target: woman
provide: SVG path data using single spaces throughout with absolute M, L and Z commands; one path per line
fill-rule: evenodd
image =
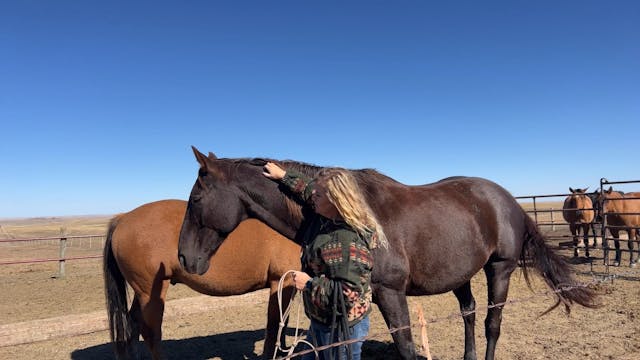
M 316 216 L 305 230 L 303 240 L 302 271 L 294 271 L 293 278 L 296 288 L 302 291 L 306 314 L 312 322 L 306 339 L 317 347 L 346 340 L 366 337 L 369 329 L 369 314 L 371 310 L 371 273 L 373 265 L 372 249 L 381 245 L 387 248 L 387 240 L 378 221 L 363 197 L 354 178 L 346 169 L 330 168 L 321 171 L 314 180 L 292 170 L 286 171 L 270 161 L 264 167 L 264 177 L 281 182 L 286 188 L 305 202 L 311 201 Z M 340 359 L 360 359 L 362 340 L 346 347 L 340 346 Z M 337 346 L 319 353 L 321 359 L 337 358 Z M 315 359 L 315 353 L 309 353 L 302 359 Z

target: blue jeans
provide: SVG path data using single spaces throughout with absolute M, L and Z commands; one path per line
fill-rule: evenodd
M 331 327 L 312 320 L 306 340 L 313 344 L 317 347 L 338 342 L 337 334 L 334 334 L 334 338 L 332 342 L 330 338 L 331 332 Z M 370 325 L 369 316 L 367 315 L 359 322 L 350 328 L 352 335 L 351 333 L 350 339 L 356 339 L 364 337 L 368 335 Z M 325 360 L 329 358 L 329 351 L 334 351 L 334 360 L 347 360 L 347 354 L 344 346 L 330 348 L 320 352 L 319 360 Z M 352 356 L 350 360 L 360 360 L 363 341 L 360 341 L 350 344 Z M 315 351 L 302 356 L 302 360 L 315 360 Z M 339 348 L 340 357 L 336 356 L 336 352 Z

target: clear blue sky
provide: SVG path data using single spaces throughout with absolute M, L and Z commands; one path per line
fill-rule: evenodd
M 224 157 L 267 157 L 354 168 L 372 167 L 406 184 L 428 183 L 452 175 L 482 176 L 499 183 L 516 196 L 567 192 L 567 187 L 595 187 L 602 176 L 614 180 L 640 178 L 640 1 L 175 1 L 3 1 L 0 7 L 0 217 L 19 217 L 106 214 L 128 211 L 143 203 L 168 198 L 187 199 L 199 168 L 189 146 Z

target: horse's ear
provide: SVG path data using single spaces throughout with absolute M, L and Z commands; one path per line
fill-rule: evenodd
M 582 193 L 586 193 L 589 187 L 582 189 L 581 190 Z
M 575 193 L 574 189 L 570 187 L 569 188 L 569 189 L 571 193 Z
M 192 145 L 192 149 L 197 160 L 200 165 L 200 170 L 205 172 L 211 174 L 220 179 L 224 179 L 224 174 L 220 170 L 215 164 L 214 162 L 218 158 L 212 153 L 210 151 L 208 156 L 206 156 L 193 146 Z
M 206 169 L 207 164 L 206 161 L 207 157 L 196 148 L 193 146 L 192 145 L 192 149 L 197 161 L 202 169 Z
M 611 194 L 613 190 L 611 185 L 609 188 L 610 189 L 608 189 L 604 191 L 608 194 Z

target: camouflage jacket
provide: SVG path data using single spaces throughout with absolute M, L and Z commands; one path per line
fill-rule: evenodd
M 371 311 L 371 302 L 372 294 L 370 285 L 373 262 L 373 257 L 369 248 L 368 239 L 362 237 L 356 231 L 343 221 L 332 220 L 317 214 L 304 233 L 303 242 L 302 269 L 312 277 L 302 293 L 307 316 L 323 324 L 331 325 L 333 312 L 336 307 L 333 303 L 334 291 L 339 291 L 338 296 L 343 296 L 346 304 L 347 318 L 349 326 L 353 326 Z M 281 182 L 303 201 L 309 202 L 313 188 L 313 182 L 305 176 L 295 171 L 287 171 Z M 341 308 L 337 305 L 338 313 Z

